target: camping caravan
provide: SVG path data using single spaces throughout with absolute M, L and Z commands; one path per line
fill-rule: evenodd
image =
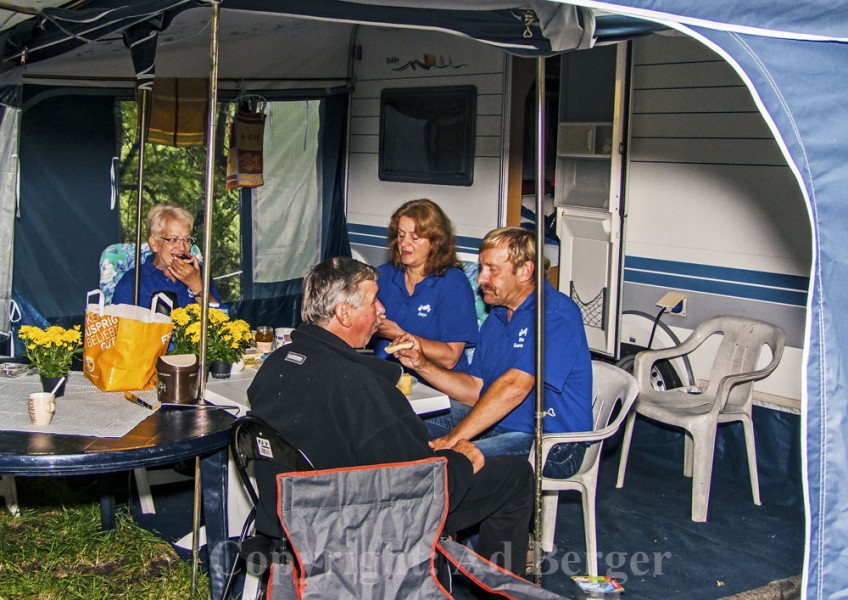
M 555 214 L 549 257 L 557 264 L 559 288 L 598 308 L 598 320 L 589 326 L 596 352 L 617 361 L 635 348 L 685 337 L 698 323 L 715 314 L 751 314 L 780 325 L 787 332 L 787 348 L 778 372 L 756 388 L 769 418 L 794 417 L 783 456 L 803 452 L 803 498 L 809 522 L 805 571 L 808 596 L 829 597 L 848 585 L 838 566 L 848 526 L 838 518 L 846 471 L 843 347 L 848 339 L 841 317 L 846 308 L 843 192 L 848 178 L 844 79 L 832 76 L 848 61 L 848 30 L 843 3 L 812 3 L 802 11 L 784 0 L 758 4 L 756 11 L 723 0 L 684 8 L 665 0 L 646 2 L 475 1 L 462 4 L 494 9 L 530 33 L 530 43 L 470 39 L 486 35 L 446 20 L 420 16 L 446 4 L 438 1 L 286 2 L 288 15 L 276 15 L 268 2 L 244 0 L 223 3 L 222 22 L 231 24 L 222 39 L 221 89 L 227 102 L 247 91 L 274 101 L 321 98 L 320 117 L 337 119 L 336 136 L 309 142 L 341 150 L 313 172 L 320 178 L 322 238 L 309 241 L 319 255 L 349 251 L 375 264 L 385 255 L 385 230 L 391 211 L 406 199 L 428 196 L 442 205 L 456 225 L 464 260 L 474 261 L 479 238 L 494 226 L 521 223 L 521 206 L 535 210 L 534 201 L 522 201 L 522 183 L 532 178 L 532 59 L 513 56 L 552 55 L 563 49 L 544 38 L 558 9 L 577 6 L 589 40 L 550 61 L 549 105 L 545 169 L 552 183 L 550 199 L 540 199 L 545 215 Z M 111 169 L 115 152 L 114 89 L 130 101 L 137 74 L 120 34 L 129 25 L 148 23 L 142 9 L 151 7 L 150 38 L 160 37 L 156 76 L 207 77 L 207 2 L 135 2 L 131 16 L 100 0 L 76 23 L 45 7 L 63 2 L 19 2 L 42 8 L 4 21 L 2 84 L 20 94 L 5 113 L 0 134 L 6 177 L 2 179 L 0 300 L 7 309 L 12 284 L 48 320 L 81 318 L 84 292 L 96 286 L 95 266 L 101 250 L 120 236 L 119 217 L 111 205 Z M 464 171 L 446 181 L 423 181 L 413 157 L 392 156 L 409 181 L 393 172 L 380 136 L 384 105 L 403 102 L 418 87 L 454 93 L 462 116 L 473 106 L 473 119 L 455 132 L 474 142 L 473 154 L 454 153 Z M 268 313 L 267 298 L 288 297 L 289 290 L 253 267 L 260 225 L 249 220 L 250 201 L 242 204 L 243 268 L 251 278 L 236 309 L 251 317 L 296 319 L 296 299 L 281 313 Z M 533 5 L 544 18 L 526 25 L 512 4 Z M 667 291 L 680 294 L 655 329 L 653 320 Z M 101 28 L 89 25 L 108 12 L 117 17 Z M 622 15 L 639 33 L 612 27 Z M 662 376 L 684 378 L 680 369 Z
M 654 348 L 685 337 L 699 322 L 721 314 L 756 315 L 789 331 L 790 343 L 776 375 L 758 384 L 759 402 L 800 410 L 803 339 L 811 241 L 802 197 L 771 133 L 741 79 L 721 57 L 689 37 L 667 33 L 557 56 L 548 75 L 549 139 L 545 215 L 558 239 L 546 244 L 546 257 L 559 268 L 555 283 L 581 305 L 592 351 L 615 360 L 626 360 L 646 346 L 661 297 L 671 291 L 685 295 L 685 311 L 666 312 Z M 352 63 L 356 86 L 352 91 L 346 216 L 352 252 L 373 265 L 385 262 L 387 226 L 392 212 L 405 200 L 424 196 L 440 203 L 454 223 L 463 260 L 476 261 L 478 243 L 488 230 L 508 223 L 517 225 L 520 210 L 535 221 L 533 189 L 532 155 L 514 151 L 516 132 L 521 146 L 534 144 L 525 106 L 533 107 L 534 88 L 517 86 L 534 65 L 493 48 L 447 34 L 389 29 L 362 29 L 355 40 L 360 58 Z M 466 89 L 476 98 L 472 176 L 467 180 L 444 183 L 442 171 L 400 177 L 383 168 L 393 132 L 384 120 L 394 93 L 407 93 L 416 106 L 429 105 L 425 95 Z M 518 172 L 526 193 L 511 198 L 508 187 Z M 404 157 L 415 152 L 414 136 L 405 131 Z M 680 385 L 689 373 L 666 372 Z

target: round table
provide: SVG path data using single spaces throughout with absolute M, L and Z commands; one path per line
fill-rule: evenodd
M 106 438 L 11 431 L 3 431 L 0 437 L 0 474 L 16 476 L 57 476 L 102 474 L 126 471 L 137 468 L 158 466 L 201 456 L 201 482 L 208 551 L 210 557 L 209 572 L 213 598 L 220 597 L 229 569 L 230 553 L 226 551 L 227 535 L 227 453 L 230 429 L 235 418 L 225 411 L 211 407 L 186 406 L 162 407 L 121 438 Z M 105 494 L 101 499 L 101 517 L 104 528 L 114 527 L 114 495 Z

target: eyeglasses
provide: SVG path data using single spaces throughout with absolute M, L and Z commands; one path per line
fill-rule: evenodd
M 195 238 L 191 237 L 191 236 L 179 238 L 180 237 L 168 237 L 168 238 L 159 236 L 159 239 L 164 242 L 173 245 L 185 243 L 191 246 L 195 244 Z

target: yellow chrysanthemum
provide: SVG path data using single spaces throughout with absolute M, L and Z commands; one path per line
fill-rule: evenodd
M 19 337 L 24 342 L 26 353 L 32 364 L 36 368 L 44 375 L 50 377 L 56 377 L 68 371 L 71 365 L 73 355 L 82 351 L 82 334 L 79 326 L 68 329 L 58 326 L 49 326 L 45 329 L 31 326 L 22 326 L 19 332 Z
M 171 321 L 177 326 L 184 326 L 188 324 L 191 319 L 189 314 L 186 309 L 182 308 L 174 308 L 171 313 Z

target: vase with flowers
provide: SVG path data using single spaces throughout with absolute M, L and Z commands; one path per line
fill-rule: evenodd
M 72 362 L 73 356 L 82 352 L 82 333 L 79 325 L 68 329 L 58 326 L 50 326 L 44 329 L 33 326 L 21 326 L 18 335 L 25 347 L 26 355 L 33 367 L 39 371 L 43 390 L 52 391 L 61 378 L 66 377 Z M 54 394 L 58 397 L 63 395 L 65 382 L 63 382 Z
M 219 309 L 209 307 L 208 314 L 206 353 L 206 359 L 212 374 L 217 377 L 229 377 L 231 365 L 239 360 L 243 351 L 248 347 L 251 335 L 249 324 L 242 320 L 231 320 L 227 314 Z M 171 313 L 171 319 L 174 324 L 174 346 L 170 354 L 199 354 L 201 331 L 201 307 L 197 304 L 192 304 L 182 308 L 175 308 Z

